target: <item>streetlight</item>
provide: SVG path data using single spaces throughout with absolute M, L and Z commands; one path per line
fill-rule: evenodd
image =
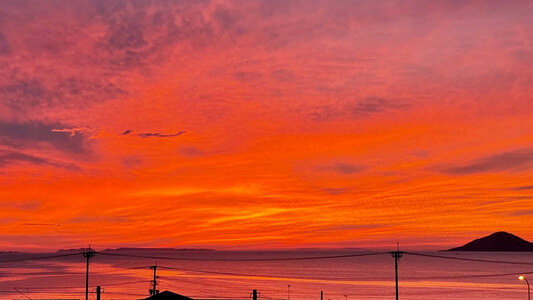
M 528 281 L 526 277 L 522 275 L 521 275 L 517 278 L 520 280 L 525 280 L 527 284 L 528 290 L 528 300 L 531 300 L 530 295 L 530 286 Z

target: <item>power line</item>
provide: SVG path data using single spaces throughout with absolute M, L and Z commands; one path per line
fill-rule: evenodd
M 75 272 L 71 272 L 67 271 L 59 273 L 57 271 L 35 272 L 23 272 L 25 273 L 18 272 L 10 272 L 2 271 L 1 274 L 6 275 L 17 275 L 44 276 L 67 275 L 85 275 L 86 273 L 85 271 Z M 97 275 L 122 274 L 128 270 L 149 269 L 151 266 L 127 267 L 113 266 L 119 269 L 114 271 L 106 271 L 92 270 L 90 274 Z M 97 263 L 93 263 L 93 265 L 100 265 Z M 10 269 L 16 269 L 11 267 L 10 267 Z
M 455 260 L 468 261 L 476 262 L 491 263 L 505 264 L 524 265 L 533 265 L 533 263 L 523 262 L 509 261 L 495 260 L 477 259 L 473 258 L 469 258 L 453 257 L 436 255 L 419 253 L 409 252 L 405 252 L 405 254 L 407 254 L 417 256 L 434 258 L 445 259 Z
M 59 255 L 45 256 L 28 258 L 24 258 L 7 260 L 0 260 L 0 263 L 4 263 L 17 262 L 25 261 L 38 260 L 51 259 L 64 257 L 73 256 L 79 255 L 84 253 L 85 252 L 80 252 L 78 253 L 65 254 Z
M 50 287 L 15 287 L 19 289 L 34 290 L 46 290 L 51 289 L 49 290 L 58 289 L 81 289 L 81 287 L 79 286 L 54 286 Z M 98 286 L 116 286 L 133 284 L 140 283 L 144 283 L 151 282 L 151 280 L 138 280 L 136 281 L 119 282 L 113 283 L 100 284 L 92 286 L 89 287 L 94 288 Z
M 345 258 L 360 257 L 394 253 L 398 252 L 377 252 L 337 255 L 275 258 L 196 258 L 155 256 L 128 254 L 106 253 L 94 252 L 84 252 L 23 258 L 6 260 L 0 260 L 0 263 L 7 263 L 36 260 L 52 259 L 79 255 L 82 254 L 87 257 L 87 274 L 88 270 L 89 259 L 96 253 L 110 256 L 152 259 L 201 261 L 245 262 L 272 261 L 289 261 L 312 260 Z M 526 262 L 484 259 L 478 258 L 454 257 L 450 256 L 402 251 L 402 254 L 438 259 L 444 259 L 473 262 L 531 266 L 533 263 Z M 294 279 L 310 279 L 323 280 L 319 278 L 289 277 L 284 277 L 273 275 L 249 274 L 200 270 L 162 266 L 156 266 L 160 268 L 180 271 L 223 275 L 232 276 L 259 277 L 267 277 L 283 279 L 293 278 Z M 533 274 L 533 270 L 529 272 L 497 273 L 487 274 L 476 274 L 452 276 L 433 276 L 405 277 L 404 280 L 434 279 L 484 278 L 491 277 L 512 276 L 522 274 Z M 121 269 L 118 273 L 123 273 L 128 270 L 134 270 L 151 268 L 154 269 L 154 281 L 143 280 L 108 283 L 99 286 L 113 286 L 151 282 L 155 284 L 156 279 L 154 266 L 138 266 L 129 268 L 123 267 L 118 267 Z M 68 286 L 58 286 L 54 287 L 19 288 L 26 289 L 25 293 L 41 294 L 52 293 L 58 293 L 53 291 L 55 289 L 76 289 L 80 287 Z M 125 295 L 132 296 L 144 296 L 143 294 L 123 293 L 118 292 L 114 293 L 108 292 L 107 294 Z M 347 277 L 337 277 L 338 280 L 363 280 L 369 278 L 363 278 L 359 279 Z M 71 292 L 61 292 L 58 294 L 84 294 L 81 292 L 69 291 Z M 15 291 L 4 291 L 0 290 L 0 293 L 15 293 Z M 100 272 L 100 274 L 107 274 L 116 272 Z M 86 282 L 86 291 L 89 283 Z M 14 289 L 20 293 L 17 288 Z
M 16 291 L 22 295 L 26 298 L 31 300 L 31 297 L 30 297 L 26 295 L 21 291 L 16 288 L 15 287 L 15 291 Z
M 370 278 L 366 277 L 362 278 L 345 277 L 327 278 L 305 277 L 297 277 L 283 276 L 267 274 L 251 274 L 239 273 L 223 272 L 200 270 L 189 269 L 183 268 L 178 268 L 159 265 L 159 268 L 179 271 L 183 271 L 197 273 L 202 273 L 220 275 L 224 275 L 240 277 L 266 277 L 282 279 L 293 279 L 297 280 L 300 279 L 307 280 L 311 279 L 318 280 L 330 280 L 334 281 L 355 280 L 357 281 L 366 279 L 371 280 L 385 280 L 388 278 Z M 496 277 L 519 275 L 523 274 L 525 275 L 529 274 L 533 274 L 533 271 L 529 271 L 527 272 L 499 273 L 461 275 L 451 276 L 418 276 L 404 277 L 405 280 L 428 279 L 443 279 L 466 278 Z
M 245 258 L 241 259 L 219 258 L 195 258 L 175 257 L 155 256 L 128 254 L 124 254 L 100 252 L 95 252 L 102 255 L 124 257 L 155 259 L 175 260 L 186 261 L 255 261 L 285 261 L 308 260 L 333 259 L 370 256 L 377 255 L 388 254 L 391 252 L 376 252 L 353 254 L 322 256 L 299 257 L 279 258 Z M 511 261 L 493 260 L 469 258 L 455 257 L 437 255 L 412 252 L 405 252 L 405 254 L 425 257 L 445 259 L 490 263 L 525 265 L 533 265 L 533 263 Z M 0 263 L 6 263 L 26 261 L 50 259 L 75 256 L 86 253 L 84 251 L 75 253 L 55 255 L 4 260 L 0 260 Z M 132 267 L 126 269 L 139 269 L 148 268 L 151 266 L 142 266 L 138 267 Z
M 203 294 L 201 290 L 193 289 L 192 289 L 199 293 L 200 294 L 192 295 L 188 295 L 188 297 L 193 297 L 196 299 L 200 298 L 201 299 L 238 299 L 240 298 L 230 297 L 226 297 L 218 296 L 208 295 L 204 293 Z M 159 280 L 163 283 L 171 287 L 177 288 L 180 289 L 184 287 L 179 287 L 165 280 Z M 188 290 L 191 290 L 189 287 Z M 249 298 L 246 299 L 249 300 Z
M 75 295 L 84 294 L 84 292 L 64 292 L 58 293 L 54 291 L 48 291 L 50 292 L 42 291 L 24 291 L 24 293 L 41 294 L 49 294 L 68 295 Z M 105 292 L 106 294 L 117 295 L 121 295 L 140 296 L 144 296 L 146 295 L 134 293 L 120 292 Z M 0 293 L 16 293 L 16 291 L 10 290 L 0 290 Z
M 164 266 L 157 266 L 162 269 L 166 269 L 178 271 L 182 271 L 196 273 L 200 273 L 220 275 L 225 275 L 239 277 L 254 277 L 273 278 L 287 280 L 287 279 L 304 280 L 330 280 L 334 281 L 355 280 L 362 280 L 358 279 L 349 277 L 340 277 L 330 278 L 332 277 L 324 278 L 310 277 L 300 276 L 296 277 L 292 276 L 283 276 L 272 274 L 253 274 L 225 272 L 210 271 L 181 268 L 170 267 Z M 371 278 L 371 280 L 383 280 L 386 278 Z
M 141 283 L 152 282 L 149 280 L 140 280 L 136 281 L 122 282 L 117 283 L 101 284 L 98 286 L 114 286 L 125 285 Z
M 119 292 L 104 292 L 105 294 L 116 295 L 121 295 L 138 296 L 145 296 L 147 295 L 136 293 Z
M 477 278 L 498 277 L 509 276 L 518 275 L 522 275 L 533 274 L 533 270 L 529 272 L 520 272 L 506 273 L 484 274 L 472 274 L 468 275 L 446 276 L 424 276 L 404 277 L 405 280 L 428 279 L 449 279 L 470 278 Z
M 85 294 L 85 292 L 81 292 L 65 291 L 58 293 L 55 291 L 24 291 L 24 293 L 43 294 L 48 294 L 52 293 L 62 295 L 74 295 Z M 18 291 L 12 290 L 0 290 L 0 293 L 15 293 Z
M 239 276 L 260 277 L 275 277 L 275 274 L 274 276 L 270 275 L 248 274 L 241 273 L 221 272 L 213 271 L 197 270 L 191 269 L 179 268 L 163 266 L 157 266 L 163 269 L 167 269 L 171 270 L 182 271 L 197 273 L 201 273 L 212 274 L 220 275 Z M 287 279 L 287 277 L 278 277 L 280 278 Z
M 98 252 L 98 254 L 111 256 L 126 257 L 136 258 L 155 259 L 173 260 L 186 261 L 240 261 L 244 262 L 267 261 L 286 261 L 309 260 L 331 259 L 346 258 L 356 257 L 371 256 L 376 255 L 389 254 L 389 252 L 378 252 L 355 254 L 325 256 L 298 257 L 286 258 L 269 258 L 233 259 L 225 258 L 227 259 L 219 258 L 192 258 L 174 257 L 152 256 L 129 254 L 124 254 L 112 253 Z

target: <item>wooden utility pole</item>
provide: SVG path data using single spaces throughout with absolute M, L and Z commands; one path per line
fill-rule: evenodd
M 89 263 L 91 258 L 95 256 L 95 251 L 92 250 L 89 245 L 89 247 L 88 251 L 83 253 L 83 255 L 86 259 L 86 285 L 85 296 L 85 300 L 88 300 L 88 292 L 89 274 Z
M 157 289 L 157 277 L 156 273 L 157 269 L 157 264 L 154 265 L 149 268 L 153 269 L 153 279 L 152 281 L 153 285 L 153 289 L 150 290 L 150 295 L 153 295 L 158 294 L 159 291 Z
M 100 300 L 101 298 L 101 288 L 102 287 L 98 286 L 96 288 L 96 300 Z
M 253 300 L 257 300 L 258 298 L 258 294 L 256 289 L 254 289 L 252 294 L 253 296 Z
M 395 260 L 395 284 L 396 296 L 396 300 L 400 299 L 399 298 L 398 276 L 398 262 L 404 252 L 403 251 L 399 251 L 399 244 L 397 244 L 397 251 L 390 252 L 392 256 Z

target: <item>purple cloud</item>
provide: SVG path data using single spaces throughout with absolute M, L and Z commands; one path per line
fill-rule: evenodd
M 36 156 L 14 151 L 0 151 L 0 168 L 6 167 L 11 164 L 24 163 L 28 163 L 36 165 L 50 166 L 60 168 L 71 170 L 77 170 L 80 168 L 76 165 L 71 163 L 65 163 Z
M 11 49 L 10 45 L 5 36 L 3 33 L 0 33 L 0 55 L 6 55 L 11 53 Z
M 331 165 L 325 166 L 324 165 L 321 169 L 324 171 L 328 171 L 343 175 L 349 175 L 361 172 L 367 169 L 368 169 L 368 167 L 364 165 L 353 164 L 341 162 L 339 162 Z
M 478 173 L 492 172 L 513 171 L 528 169 L 532 168 L 533 160 L 533 149 L 524 149 L 522 150 L 518 150 L 497 154 L 472 161 L 464 165 L 449 167 L 441 170 L 445 173 L 455 175 L 466 175 Z
M 49 145 L 58 150 L 69 153 L 90 153 L 88 146 L 87 137 L 83 132 L 78 132 L 73 135 L 72 132 L 76 127 L 64 125 L 58 122 L 49 123 L 44 121 L 36 121 L 10 122 L 0 120 L 0 142 L 5 145 L 20 148 L 39 148 L 43 143 Z M 73 130 L 64 131 L 64 128 L 69 128 Z M 61 128 L 61 131 L 56 131 Z
M 179 136 L 187 132 L 185 131 L 179 131 L 179 132 L 172 134 L 151 133 L 141 133 L 137 135 L 144 138 L 151 137 L 156 137 L 163 138 L 174 137 Z

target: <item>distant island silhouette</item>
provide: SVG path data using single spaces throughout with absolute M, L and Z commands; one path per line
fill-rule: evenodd
M 533 243 L 527 241 L 517 236 L 510 233 L 501 231 L 502 232 L 496 232 L 487 236 L 474 240 L 462 246 L 445 250 L 446 251 L 477 251 L 500 252 L 522 252 L 533 251 Z

